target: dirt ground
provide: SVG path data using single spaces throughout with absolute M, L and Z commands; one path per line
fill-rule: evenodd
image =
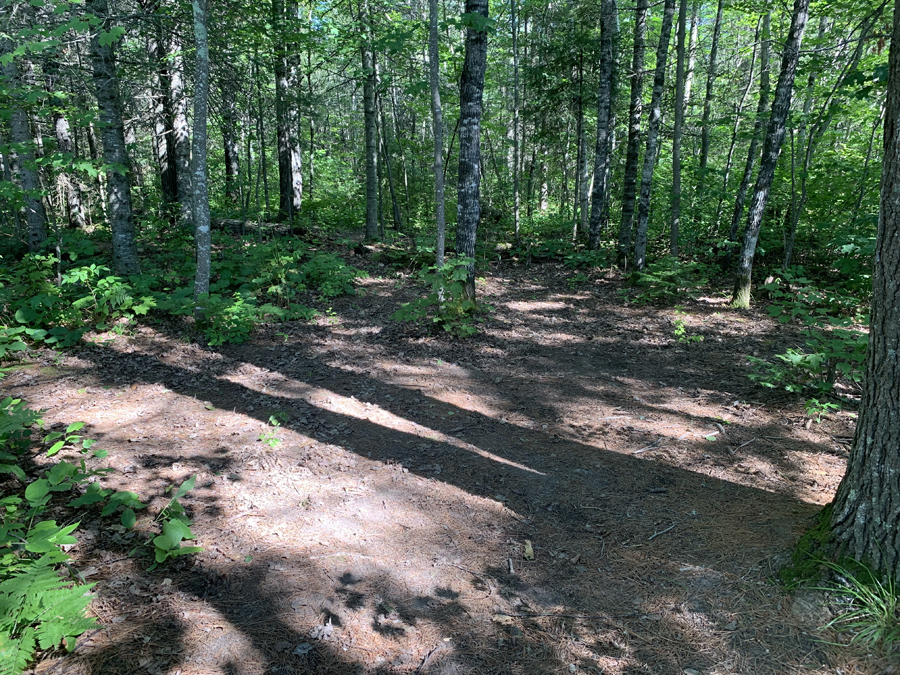
M 366 262 L 372 274 L 357 297 L 340 298 L 317 323 L 267 327 L 249 344 L 216 348 L 197 346 L 159 328 L 140 327 L 131 336 L 95 335 L 93 343 L 67 356 L 38 355 L 2 380 L 3 390 L 45 410 L 51 426 L 86 421 L 85 433 L 109 450 L 110 484 L 152 497 L 134 532 L 116 531 L 88 519 L 71 554 L 96 590 L 92 609 L 104 627 L 85 635 L 72 655 L 47 654 L 35 672 L 63 674 L 240 675 L 328 673 L 701 675 L 877 674 L 892 668 L 875 656 L 822 643 L 828 614 L 811 594 L 789 594 L 774 581 L 811 517 L 830 500 L 843 472 L 854 421 L 847 411 L 812 424 L 797 400 L 772 399 L 747 379 L 747 355 L 772 355 L 800 340 L 759 310 L 743 314 L 728 308 L 724 297 L 705 297 L 684 305 L 687 332 L 705 339 L 685 344 L 674 339 L 674 309 L 627 305 L 619 281 L 599 275 L 573 289 L 570 271 L 554 265 L 494 267 L 479 292 L 495 309 L 480 334 L 462 341 L 430 336 L 421 328 L 392 322 L 390 314 L 419 288 L 391 269 Z M 167 499 L 166 488 L 197 474 L 196 489 L 185 498 L 204 552 L 149 572 L 147 557 L 127 558 Z M 278 429 L 266 423 L 275 412 L 287 417 Z

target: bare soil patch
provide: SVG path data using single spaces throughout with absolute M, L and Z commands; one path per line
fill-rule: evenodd
M 73 554 L 98 584 L 93 608 L 105 628 L 83 638 L 75 654 L 44 659 L 36 672 L 97 674 L 482 673 L 732 674 L 879 673 L 884 662 L 823 644 L 816 628 L 827 620 L 814 601 L 790 595 L 772 581 L 813 514 L 830 500 L 843 472 L 853 420 L 844 413 L 810 426 L 798 403 L 766 399 L 746 378 L 746 354 L 776 354 L 795 338 L 760 313 L 736 313 L 715 297 L 687 305 L 687 328 L 705 340 L 685 345 L 674 340 L 672 309 L 628 306 L 616 281 L 599 278 L 570 289 L 567 270 L 550 265 L 498 269 L 479 290 L 496 309 L 479 336 L 457 342 L 390 321 L 390 314 L 418 288 L 374 264 L 361 296 L 339 299 L 318 323 L 267 328 L 249 344 L 208 349 L 145 326 L 129 337 L 102 336 L 76 354 L 24 364 L 1 382 L 5 391 L 44 409 L 51 424 L 87 421 L 86 433 L 110 450 L 111 482 L 154 497 L 135 533 L 114 532 L 87 521 Z M 186 498 L 204 553 L 148 573 L 146 558 L 128 558 L 171 485 L 197 474 L 197 488 Z M 278 430 L 266 425 L 275 412 L 288 417 Z M 258 439 L 267 431 L 281 439 L 274 448 Z

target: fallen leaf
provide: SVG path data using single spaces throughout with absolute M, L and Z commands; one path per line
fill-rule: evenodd
M 534 560 L 535 556 L 531 540 L 525 540 L 524 550 L 523 555 L 524 559 L 529 560 Z

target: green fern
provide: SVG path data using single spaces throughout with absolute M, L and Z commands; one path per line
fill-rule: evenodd
M 0 675 L 18 675 L 31 659 L 37 646 L 45 650 L 56 648 L 65 640 L 65 647 L 70 650 L 74 647 L 76 637 L 95 625 L 95 620 L 83 615 L 92 598 L 89 592 L 93 585 L 76 585 L 59 577 L 56 568 L 69 557 L 60 551 L 55 550 L 29 562 L 24 569 L 12 575 L 0 584 Z

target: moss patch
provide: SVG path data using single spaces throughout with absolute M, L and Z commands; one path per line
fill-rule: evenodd
M 790 586 L 796 586 L 808 582 L 815 582 L 819 580 L 823 573 L 822 561 L 828 558 L 828 549 L 832 538 L 831 521 L 833 506 L 829 504 L 821 510 L 815 518 L 813 525 L 800 539 L 791 556 L 791 563 L 781 570 L 780 575 L 782 582 Z

